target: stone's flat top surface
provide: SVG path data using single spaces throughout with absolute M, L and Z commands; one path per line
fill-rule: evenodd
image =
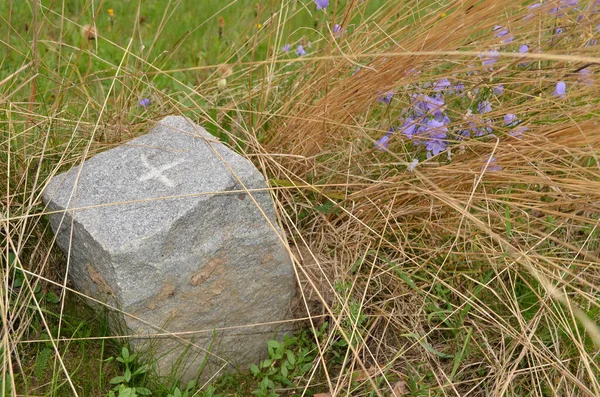
M 53 178 L 44 192 L 44 200 L 53 209 L 61 208 L 74 209 L 90 206 L 108 205 L 91 209 L 77 210 L 76 220 L 103 246 L 115 247 L 133 240 L 143 239 L 190 211 L 202 200 L 207 200 L 215 196 L 203 192 L 218 192 L 241 189 L 231 172 L 214 152 L 216 151 L 245 184 L 247 188 L 265 188 L 263 176 L 247 160 L 228 149 L 202 128 L 182 116 L 168 116 L 146 135 L 135 139 L 126 144 L 94 156 L 85 163 Z

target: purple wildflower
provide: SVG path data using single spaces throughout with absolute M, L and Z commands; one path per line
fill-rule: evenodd
M 519 47 L 519 51 L 521 54 L 525 54 L 529 52 L 529 48 L 528 45 L 524 44 L 523 44 Z M 527 66 L 531 63 L 527 62 L 523 62 L 525 63 L 521 63 L 519 64 L 523 66 Z
M 529 127 L 520 125 L 518 126 L 509 132 L 509 135 L 513 136 L 517 138 L 522 138 L 524 132 L 528 130 L 528 128 Z
M 565 97 L 566 95 L 566 83 L 562 81 L 559 81 L 556 85 L 555 90 L 553 94 L 555 96 L 561 97 Z
M 492 132 L 493 131 L 492 126 L 492 122 L 490 119 L 484 120 L 477 116 L 473 116 L 472 120 L 467 122 L 467 128 L 459 131 L 459 135 L 467 138 L 472 135 L 476 137 L 480 137 Z
M 555 34 L 558 35 L 562 33 L 563 31 L 563 29 L 559 27 L 555 29 Z
M 282 51 L 286 53 L 290 53 L 289 52 L 291 48 L 291 46 L 288 42 L 288 44 L 286 44 L 282 47 Z
M 494 26 L 494 31 L 497 31 L 496 36 L 501 39 L 502 44 L 507 44 L 513 41 L 514 40 L 514 36 L 509 32 L 508 28 L 505 28 L 499 25 Z
M 418 164 L 419 162 L 420 161 L 417 158 L 413 159 L 411 163 L 410 162 L 407 168 L 408 171 L 413 172 Z
M 481 114 L 487 113 L 492 111 L 491 103 L 488 101 L 487 100 L 479 102 L 478 107 L 478 112 Z
M 436 95 L 430 96 L 421 94 L 423 95 L 412 95 L 414 103 L 415 108 L 420 115 L 431 112 L 439 111 L 443 110 L 445 103 L 442 97 Z
M 390 90 L 379 96 L 378 95 L 377 101 L 382 103 L 389 104 L 390 104 L 394 95 L 394 91 L 392 90 Z
M 480 54 L 479 56 L 482 60 L 482 66 L 490 66 L 489 68 L 491 69 L 493 64 L 496 63 L 499 57 L 499 52 L 496 50 L 490 50 L 490 51 Z
M 532 4 L 528 7 L 530 11 L 532 11 L 541 6 L 542 5 L 541 2 L 540 2 Z M 532 18 L 533 18 L 534 15 L 533 12 L 530 12 L 529 14 L 524 17 L 524 20 L 528 20 Z
M 433 89 L 436 91 L 441 91 L 447 89 L 451 87 L 451 85 L 447 78 L 443 78 L 439 80 L 438 80 Z
M 329 5 L 329 0 L 314 0 L 314 3 L 315 1 L 317 7 L 316 8 L 317 10 L 324 9 Z
M 517 120 L 517 116 L 511 113 L 504 115 L 504 124 L 508 127 L 510 127 L 513 129 L 508 134 L 517 138 L 521 138 L 522 137 L 524 132 L 529 128 L 521 125 L 517 125 L 522 121 L 518 119 Z M 513 127 L 517 127 L 516 128 L 512 128 Z
M 588 68 L 584 68 L 578 72 L 578 81 L 586 85 L 592 85 L 594 82 L 591 76 L 591 72 Z
M 418 126 L 416 122 L 416 121 L 409 117 L 405 121 L 402 127 L 401 128 L 401 132 L 408 138 L 412 140 L 414 140 L 414 134 L 415 136 L 418 132 Z
M 347 28 L 346 30 L 342 28 L 342 26 L 338 24 L 336 24 L 333 26 L 333 30 L 334 36 L 338 38 L 347 33 Z
M 551 14 L 557 14 L 556 16 L 560 18 L 564 15 L 562 11 L 563 10 L 567 8 L 576 7 L 574 6 L 578 5 L 578 0 L 561 0 L 558 5 L 558 7 L 554 7 L 549 10 L 550 15 Z
M 426 128 L 426 130 L 429 135 L 430 139 L 426 142 L 427 158 L 430 158 L 432 156 L 436 156 L 447 148 L 448 143 L 445 139 L 447 135 L 448 130 L 443 123 L 433 119 L 428 121 Z
M 138 104 L 144 108 L 147 108 L 151 103 L 151 102 L 150 98 L 142 98 L 144 99 L 140 99 L 138 103 L 140 103 Z
M 462 92 L 464 88 L 464 84 L 462 82 L 457 84 L 450 88 L 454 91 L 454 92 L 458 94 Z
M 528 7 L 530 11 L 531 10 L 532 10 L 541 6 L 542 5 L 541 2 L 540 2 L 532 4 Z
M 378 150 L 382 151 L 386 151 L 388 146 L 389 145 L 391 136 L 394 132 L 394 128 L 392 127 L 391 126 L 387 133 L 379 139 L 375 144 L 375 148 Z
M 441 111 L 437 111 L 436 113 L 435 111 L 435 120 L 445 125 L 449 124 L 451 121 L 449 117 L 442 112 Z
M 298 45 L 296 52 L 296 55 L 301 56 L 303 56 L 307 54 L 302 45 Z
M 427 158 L 431 158 L 432 156 L 436 156 L 447 148 L 448 145 L 446 141 L 442 139 L 435 138 L 430 140 L 429 140 L 426 145 L 427 154 Z M 445 135 L 441 138 L 445 138 Z
M 490 154 L 486 159 L 486 164 L 484 164 L 483 169 L 485 171 L 493 172 L 502 170 L 502 167 L 496 164 L 496 160 L 494 156 L 492 158 Z
M 519 123 L 519 120 L 517 120 L 517 116 L 515 114 L 509 113 L 504 116 L 504 124 L 509 127 L 512 127 Z
M 493 93 L 498 96 L 502 94 L 504 90 L 504 86 L 501 84 L 498 85 L 494 87 L 493 88 Z

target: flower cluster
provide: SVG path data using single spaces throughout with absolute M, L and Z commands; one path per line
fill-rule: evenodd
M 402 113 L 399 126 L 392 127 L 374 144 L 377 150 L 386 151 L 395 134 L 410 140 L 415 148 L 422 148 L 427 159 L 431 158 L 449 150 L 451 145 L 468 139 L 496 135 L 499 126 L 508 131 L 507 135 L 517 138 L 522 138 L 527 129 L 517 115 L 510 113 L 505 114 L 501 120 L 495 120 L 489 116 L 493 111 L 493 101 L 498 101 L 500 96 L 505 92 L 503 84 L 497 84 L 486 90 L 474 89 L 468 94 L 478 96 L 479 100 L 473 102 L 462 119 L 452 121 L 447 111 L 449 96 L 454 101 L 453 95 L 462 96 L 465 89 L 464 84 L 459 82 L 453 83 L 447 78 L 442 78 L 433 83 L 425 83 L 421 89 L 429 89 L 418 94 L 409 94 L 410 104 Z M 376 100 L 381 103 L 390 104 L 395 94 L 394 90 L 379 94 Z M 502 168 L 491 160 L 485 171 L 497 171 Z M 406 168 L 410 171 L 414 169 L 418 163 L 417 158 Z
M 500 115 L 492 109 L 506 100 L 501 97 L 506 94 L 504 85 L 496 83 L 486 88 L 478 86 L 466 91 L 464 85 L 458 81 L 458 77 L 454 75 L 455 83 L 445 78 L 418 86 L 420 94 L 407 94 L 410 100 L 408 107 L 402 110 L 398 125 L 390 128 L 375 144 L 376 150 L 385 151 L 394 139 L 406 139 L 428 159 L 446 152 L 450 158 L 450 149 L 453 144 L 460 144 L 467 139 L 482 139 L 486 137 L 522 139 L 528 129 L 520 115 L 509 112 Z M 495 25 L 491 33 L 497 40 L 496 45 L 480 54 L 478 58 L 484 71 L 493 70 L 503 52 L 514 52 L 526 56 L 533 50 L 528 43 L 519 43 L 509 26 Z M 550 2 L 539 2 L 529 6 L 529 13 L 524 19 L 530 19 L 541 12 L 551 16 L 560 23 L 568 13 L 577 12 L 581 13 L 574 19 L 584 21 L 584 13 L 600 13 L 600 0 L 596 0 L 584 8 L 580 9 L 578 0 L 557 0 Z M 559 100 L 569 97 L 567 81 L 559 80 L 546 87 L 547 95 Z M 592 72 L 588 66 L 577 71 L 577 83 L 590 85 L 594 83 Z M 397 93 L 394 89 L 377 92 L 376 101 L 389 105 Z M 490 155 L 485 160 L 484 171 L 498 171 L 503 168 L 496 163 L 496 159 Z M 547 32 L 550 36 L 549 44 L 554 43 L 551 36 L 562 33 L 569 26 L 555 26 Z M 525 61 L 516 63 L 516 68 L 528 68 L 535 64 Z M 451 103 L 452 115 L 464 113 L 462 117 L 451 120 L 447 110 Z M 597 45 L 598 40 L 589 36 L 584 46 Z M 411 172 L 418 163 L 417 157 L 407 168 Z M 600 23 L 593 31 L 600 32 Z M 466 109 L 460 110 L 461 105 L 468 104 Z M 534 48 L 533 52 L 540 52 L 542 48 Z M 478 72 L 470 71 L 467 76 Z M 466 96 L 468 101 L 462 100 Z

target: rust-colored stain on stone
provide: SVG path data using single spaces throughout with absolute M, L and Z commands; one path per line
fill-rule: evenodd
M 162 287 L 158 294 L 152 298 L 150 300 L 146 305 L 150 310 L 154 310 L 156 308 L 156 304 L 161 302 L 175 295 L 176 288 L 174 284 L 168 282 L 164 282 Z
M 266 266 L 271 265 L 274 261 L 274 256 L 270 253 L 267 254 L 262 256 L 260 264 L 263 266 Z
M 115 295 L 114 291 L 107 282 L 104 278 L 98 271 L 98 270 L 89 264 L 85 265 L 89 276 L 93 283 L 97 285 L 101 292 L 110 295 Z
M 209 291 L 210 291 L 212 295 L 220 295 L 223 291 L 228 283 L 224 280 L 220 280 L 214 281 L 214 282 L 210 284 Z
M 222 275 L 225 271 L 224 263 L 226 263 L 225 259 L 217 257 L 213 259 L 208 263 L 199 271 L 193 275 L 190 279 L 190 284 L 193 286 L 197 286 L 203 283 L 210 277 L 214 274 L 218 276 Z

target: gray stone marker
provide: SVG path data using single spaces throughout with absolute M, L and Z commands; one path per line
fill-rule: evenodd
M 249 364 L 265 357 L 267 340 L 293 327 L 289 323 L 275 324 L 290 319 L 290 304 L 295 293 L 295 281 L 291 260 L 280 238 L 271 198 L 268 191 L 238 192 L 243 189 L 232 173 L 236 174 L 247 189 L 265 189 L 265 179 L 250 162 L 221 144 L 203 129 L 184 117 L 168 116 L 147 134 L 118 147 L 99 154 L 67 172 L 53 177 L 42 195 L 49 211 L 62 211 L 49 216 L 60 247 L 70 255 L 69 275 L 76 289 L 94 298 L 119 308 L 133 317 L 114 311 L 109 319 L 115 332 L 148 335 L 170 332 L 203 331 L 179 336 L 185 340 L 169 336 L 134 339 L 133 347 L 144 356 L 153 355 L 159 375 L 175 374 L 185 381 L 196 377 L 200 368 L 204 368 L 201 378 L 206 379 L 222 368 L 246 370 Z

